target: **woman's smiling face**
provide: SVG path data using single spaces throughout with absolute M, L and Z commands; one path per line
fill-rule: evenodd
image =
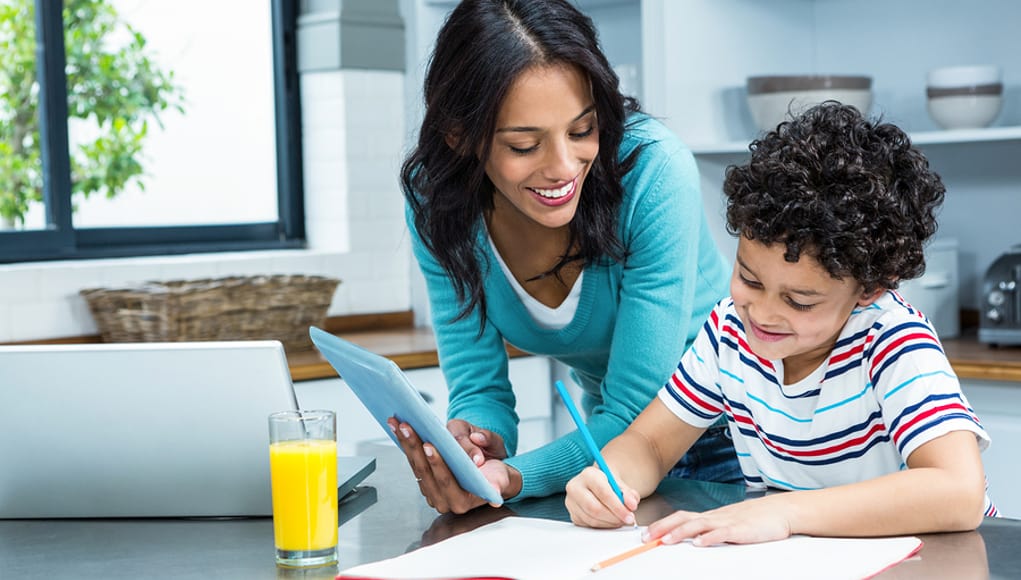
M 869 305 L 883 293 L 882 288 L 866 296 L 861 286 L 854 278 L 835 279 L 811 256 L 803 251 L 798 262 L 792 263 L 784 259 L 785 246 L 780 243 L 768 245 L 740 236 L 737 257 L 731 282 L 731 294 L 744 327 L 748 342 L 753 352 L 766 359 L 783 360 L 788 376 L 793 369 L 796 375 L 806 374 L 827 359 L 854 307 Z
M 574 217 L 585 179 L 599 151 L 599 133 L 594 103 L 587 78 L 579 69 L 564 64 L 530 68 L 523 72 L 512 84 L 499 112 L 490 153 L 485 165 L 486 172 L 496 189 L 494 204 L 499 211 L 507 204 L 531 220 L 546 227 L 555 228 L 566 226 Z

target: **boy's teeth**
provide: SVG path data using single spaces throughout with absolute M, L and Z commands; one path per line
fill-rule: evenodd
M 571 189 L 573 182 L 569 182 L 559 189 L 547 189 L 533 188 L 534 191 L 547 198 L 560 198 L 567 194 Z

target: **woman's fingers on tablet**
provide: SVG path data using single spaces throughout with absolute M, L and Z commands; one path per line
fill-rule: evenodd
M 441 513 L 451 512 L 462 513 L 466 511 L 462 497 L 465 493 L 457 483 L 443 459 L 433 445 L 424 443 L 411 426 L 407 423 L 399 422 L 395 426 L 397 438 L 409 462 L 421 492 L 425 497 L 429 505 Z
M 440 513 L 446 513 L 451 511 L 444 484 L 437 480 L 430 465 L 427 476 L 422 478 L 419 482 L 420 488 L 428 503 L 431 506 Z
M 430 454 L 438 458 L 438 454 L 433 446 L 423 443 L 414 430 L 408 424 L 400 424 L 398 428 L 398 438 L 411 466 L 420 489 L 429 504 L 442 514 L 450 511 L 443 488 L 443 484 L 438 482 L 434 469 L 434 464 L 430 460 Z M 445 467 L 440 458 L 440 463 Z
M 473 426 L 473 430 L 469 437 L 471 441 L 480 447 L 486 459 L 505 459 L 507 456 L 506 449 L 502 437 L 493 431 Z
M 477 466 L 481 466 L 484 462 L 486 457 L 483 449 L 473 440 L 472 436 L 473 432 L 477 432 L 478 428 L 466 421 L 458 419 L 453 419 L 447 422 L 447 430 L 453 435 L 455 439 Z
M 430 479 L 430 489 L 427 497 L 431 500 L 430 504 L 441 513 L 452 511 L 449 499 L 451 491 L 450 487 L 452 478 L 449 469 L 437 451 L 430 444 L 424 444 L 423 449 L 429 467 Z M 459 492 L 460 490 L 455 480 L 453 484 Z
M 420 484 L 427 479 L 432 479 L 431 468 L 427 460 L 425 451 L 422 446 L 421 441 L 416 432 L 407 423 L 400 423 L 392 418 L 388 421 L 388 425 L 395 434 L 398 442 L 408 461 L 415 478 Z
M 422 446 L 430 466 L 437 497 L 435 498 L 437 510 L 441 504 L 445 511 L 462 514 L 484 503 L 482 499 L 462 489 L 447 464 L 435 449 L 428 443 Z
M 442 513 L 452 512 L 460 514 L 468 511 L 484 503 L 482 499 L 462 489 L 442 457 L 434 446 L 428 443 L 424 443 L 410 425 L 391 418 L 388 423 L 408 461 L 420 490 L 430 506 Z M 472 428 L 468 423 L 461 422 L 467 424 L 465 439 Z

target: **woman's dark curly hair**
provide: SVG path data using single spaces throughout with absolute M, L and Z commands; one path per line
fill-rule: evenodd
M 553 274 L 569 261 L 580 260 L 586 265 L 605 256 L 619 261 L 626 253 L 617 235 L 619 208 L 623 198 L 622 177 L 633 165 L 637 150 L 622 161 L 618 157 L 628 112 L 639 110 L 637 102 L 620 94 L 618 78 L 600 48 L 593 22 L 566 0 L 463 0 L 450 13 L 438 36 L 424 83 L 425 112 L 416 147 L 404 161 L 401 172 L 402 189 L 414 216 L 414 227 L 425 245 L 450 278 L 462 308 L 458 319 L 479 308 L 482 326 L 487 318 L 481 259 L 485 255 L 476 244 L 484 213 L 493 207 L 494 186 L 485 173 L 484 160 L 488 158 L 500 107 L 517 76 L 531 67 L 560 64 L 572 66 L 583 72 L 589 81 L 599 127 L 599 153 L 588 174 L 574 220 L 570 224 L 570 241 Z M 572 246 L 578 249 L 576 254 L 566 255 Z M 454 137 L 455 147 L 448 145 L 448 137 Z
M 923 243 L 937 231 L 936 212 L 944 199 L 945 187 L 922 153 L 912 147 L 907 134 L 892 124 L 867 121 L 857 109 L 830 100 L 777 127 L 750 145 L 751 157 L 749 164 L 728 167 L 723 189 L 728 198 L 727 231 L 765 244 L 784 243 L 786 261 L 796 263 L 803 252 L 813 256 L 832 277 L 842 279 L 848 276 L 858 281 L 868 293 L 880 288 L 897 288 L 898 281 L 918 277 L 925 271 Z

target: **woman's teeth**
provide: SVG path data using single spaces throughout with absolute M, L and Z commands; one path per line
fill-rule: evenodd
M 532 188 L 533 191 L 544 197 L 552 199 L 560 198 L 571 192 L 574 182 L 572 181 L 557 189 L 548 189 Z

